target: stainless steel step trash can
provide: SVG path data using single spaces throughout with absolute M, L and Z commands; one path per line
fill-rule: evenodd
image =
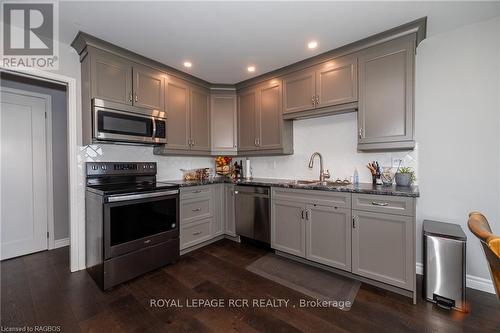
M 423 294 L 426 299 L 437 304 L 438 306 L 449 309 L 452 308 L 467 313 L 466 298 L 466 236 L 459 225 L 428 220 L 424 220 L 423 225 L 424 283 Z

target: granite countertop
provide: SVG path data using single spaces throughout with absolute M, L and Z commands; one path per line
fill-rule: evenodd
M 232 181 L 224 177 L 217 177 L 208 180 L 194 181 L 175 180 L 173 181 L 163 181 L 183 187 L 197 186 L 222 183 L 232 183 L 238 185 L 252 185 L 290 188 L 312 190 L 317 190 L 339 192 L 358 193 L 395 196 L 408 197 L 419 197 L 419 191 L 418 186 L 403 187 L 394 185 L 388 186 L 374 185 L 370 183 L 361 183 L 357 185 L 340 185 L 298 184 L 294 183 L 294 180 L 286 179 L 262 178 L 254 178 L 250 180 L 242 180 Z

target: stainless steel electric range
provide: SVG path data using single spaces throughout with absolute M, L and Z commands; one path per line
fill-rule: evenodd
M 137 163 L 89 162 L 86 166 L 86 266 L 89 273 L 100 287 L 105 290 L 144 273 L 176 261 L 179 257 L 179 190 L 177 185 L 156 181 L 157 166 L 155 162 Z

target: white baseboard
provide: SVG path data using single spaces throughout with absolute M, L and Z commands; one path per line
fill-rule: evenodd
M 54 241 L 54 249 L 62 247 L 69 246 L 70 244 L 70 238 L 62 238 L 64 239 L 59 239 Z
M 494 294 L 495 292 L 493 284 L 491 280 L 471 275 L 467 274 L 466 277 L 466 286 L 469 288 L 478 290 Z M 423 264 L 421 263 L 417 263 L 416 266 L 416 273 L 420 275 L 423 275 Z

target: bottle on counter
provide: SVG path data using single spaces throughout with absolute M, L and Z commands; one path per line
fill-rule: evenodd
M 355 168 L 353 176 L 353 185 L 357 185 L 355 186 L 359 185 L 359 176 L 357 168 Z

